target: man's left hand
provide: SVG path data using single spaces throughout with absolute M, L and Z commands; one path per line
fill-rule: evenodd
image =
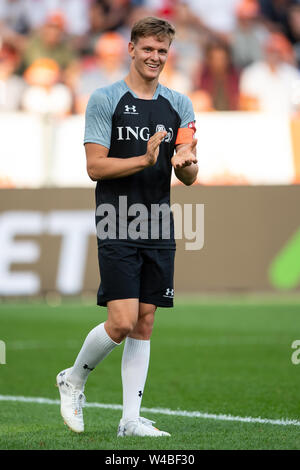
M 193 164 L 193 163 L 197 163 L 197 159 L 194 153 L 197 143 L 197 139 L 193 139 L 191 143 L 186 145 L 178 150 L 178 152 L 172 157 L 171 162 L 171 163 L 175 170 L 178 169 L 184 168 Z

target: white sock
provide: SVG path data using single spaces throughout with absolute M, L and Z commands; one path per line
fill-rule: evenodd
M 73 367 L 68 374 L 68 380 L 78 389 L 82 390 L 84 387 L 90 372 L 119 344 L 114 342 L 107 333 L 104 327 L 104 323 L 101 323 L 89 332 L 77 357 Z
M 142 398 L 147 375 L 150 355 L 150 340 L 140 340 L 127 337 L 125 343 L 122 359 L 122 366 L 121 366 L 123 390 L 123 412 L 122 419 L 126 421 L 138 418 L 139 417 Z

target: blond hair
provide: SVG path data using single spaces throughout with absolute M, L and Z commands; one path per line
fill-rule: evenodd
M 162 41 L 166 37 L 169 39 L 170 45 L 175 35 L 175 29 L 172 24 L 165 20 L 155 17 L 147 17 L 140 20 L 136 23 L 134 25 L 131 32 L 131 42 L 136 43 L 140 37 L 156 36 L 158 40 Z

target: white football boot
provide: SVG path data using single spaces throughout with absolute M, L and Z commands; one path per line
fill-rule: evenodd
M 168 432 L 161 431 L 153 426 L 155 422 L 145 418 L 139 416 L 139 418 L 125 422 L 121 419 L 119 424 L 117 436 L 119 437 L 130 436 L 148 436 L 155 437 L 166 436 L 170 436 Z
M 66 425 L 73 431 L 77 433 L 80 433 L 84 431 L 83 411 L 82 411 L 85 401 L 85 397 L 83 391 L 76 389 L 71 383 L 67 381 L 67 372 L 71 369 L 67 369 L 62 371 L 57 375 L 56 379 L 56 383 L 60 393 L 61 403 L 60 411 Z

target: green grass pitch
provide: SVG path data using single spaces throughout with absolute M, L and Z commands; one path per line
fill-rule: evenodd
M 291 362 L 293 340 L 300 340 L 300 302 L 296 299 L 229 298 L 217 300 L 182 297 L 177 300 L 175 309 L 158 309 L 151 345 L 150 367 L 142 404 L 146 408 L 161 408 L 256 418 L 300 420 L 300 366 Z M 171 433 L 169 438 L 117 438 L 116 433 L 121 410 L 88 407 L 84 409 L 86 432 L 80 435 L 74 434 L 63 424 L 57 404 L 25 403 L 1 399 L 0 404 L 0 449 L 157 449 L 161 450 L 210 449 L 300 449 L 300 426 L 238 421 L 198 417 L 176 416 L 143 412 L 144 416 L 156 421 L 158 427 Z M 61 369 L 71 366 L 88 331 L 106 318 L 106 309 L 78 302 L 66 302 L 54 308 L 42 302 L 30 303 L 2 303 L 0 307 L 0 339 L 6 342 L 6 364 L 0 365 L 0 395 L 39 397 L 58 400 L 58 391 L 54 385 L 56 375 Z M 119 346 L 91 373 L 85 391 L 88 403 L 122 404 L 120 365 L 123 346 Z

